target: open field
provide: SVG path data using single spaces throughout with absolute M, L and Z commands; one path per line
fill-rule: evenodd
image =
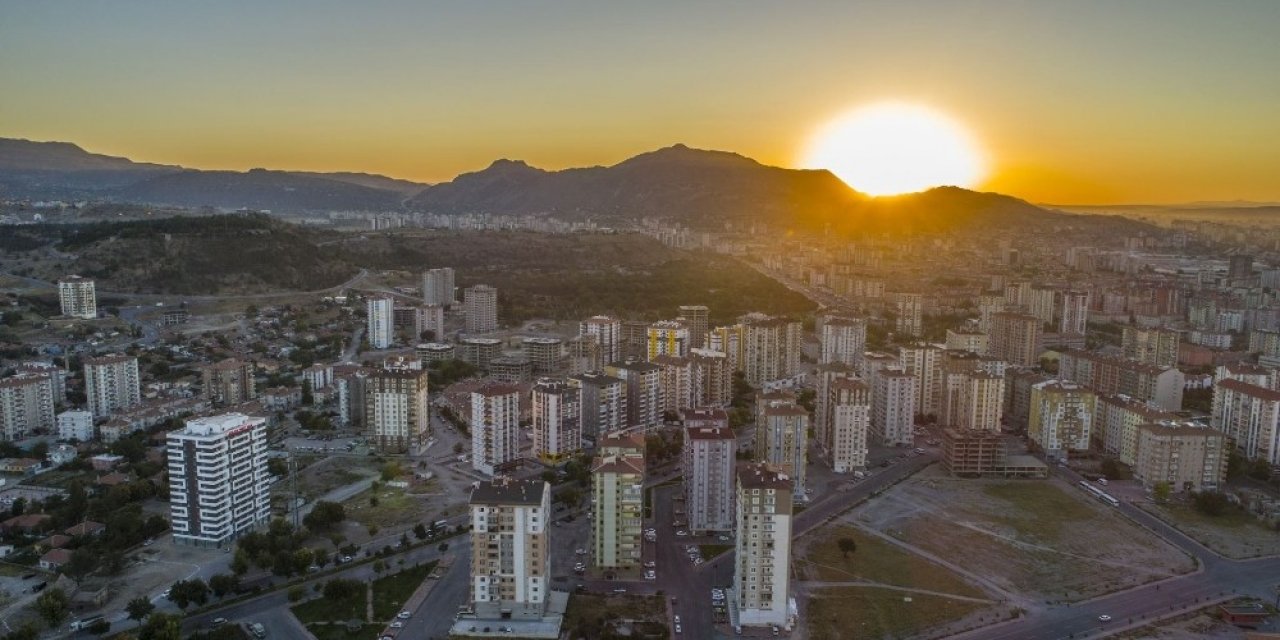
M 819 530 L 818 534 L 806 537 L 798 544 L 794 554 L 796 574 L 806 580 L 829 582 L 871 582 L 903 587 L 907 587 L 977 598 L 985 597 L 984 593 L 950 570 L 878 538 L 846 525 L 833 525 Z M 856 543 L 856 550 L 845 557 L 838 545 L 838 541 L 846 537 Z
M 305 625 L 317 622 L 344 622 L 352 620 L 366 621 L 367 587 L 365 583 L 357 583 L 356 587 L 348 597 L 336 600 L 323 597 L 319 597 L 293 606 L 291 610 L 296 618 Z
M 877 500 L 854 511 L 851 516 L 857 524 L 882 533 L 1008 593 L 1045 601 L 1076 601 L 1194 570 L 1194 563 L 1185 554 L 1127 520 L 1109 507 L 1084 497 L 1072 487 L 1051 481 L 960 480 L 934 467 L 894 487 Z
M 301 494 L 309 500 L 314 500 L 335 489 L 377 475 L 372 462 L 365 459 L 343 456 L 326 458 L 303 469 L 299 474 L 298 487 Z
M 1280 554 L 1280 532 L 1268 527 L 1262 522 L 1245 511 L 1232 509 L 1217 517 L 1204 515 L 1188 505 L 1179 503 L 1161 505 L 1146 503 L 1138 506 L 1164 520 L 1219 554 L 1230 558 L 1239 559 Z
M 387 530 L 394 527 L 412 526 L 417 523 L 426 521 L 427 517 L 431 512 L 423 498 L 407 493 L 402 489 L 383 485 L 376 489 L 371 488 L 353 497 L 344 503 L 347 518 L 360 523 L 366 527 L 375 526 L 382 530 Z
M 398 613 L 403 605 L 437 565 L 435 561 L 416 567 L 409 567 L 400 572 L 377 579 L 373 583 L 373 603 L 375 620 L 390 620 Z
M 353 632 L 348 630 L 347 625 L 333 624 L 310 624 L 305 626 L 317 640 L 334 640 L 371 639 L 376 638 L 385 625 L 381 624 L 366 624 Z
M 589 594 L 573 594 L 570 598 L 562 627 L 564 631 L 578 634 L 574 637 L 599 637 L 602 626 L 608 621 L 620 619 L 641 621 L 644 631 L 650 634 L 660 633 L 660 637 L 667 637 L 665 597 L 657 596 L 613 596 Z
M 894 590 L 871 587 L 831 587 L 813 590 L 808 599 L 803 618 L 809 640 L 836 640 L 850 638 L 865 638 L 869 640 L 879 640 L 883 638 L 906 638 L 925 630 L 971 615 L 988 605 L 922 594 L 910 594 Z

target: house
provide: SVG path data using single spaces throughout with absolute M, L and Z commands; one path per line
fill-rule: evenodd
M 87 520 L 67 528 L 64 532 L 66 535 L 74 537 L 85 536 L 94 536 L 99 535 L 105 530 L 106 526 L 101 523 Z
M 0 530 L 7 532 L 27 533 L 43 528 L 52 517 L 48 514 L 23 514 L 23 515 L 12 517 L 0 523 Z
M 123 456 L 111 454 L 100 454 L 89 458 L 94 471 L 110 471 L 124 460 Z
M 41 548 L 47 550 L 62 548 L 66 547 L 72 540 L 71 536 L 62 534 L 53 534 L 36 544 Z
M 75 459 L 78 455 L 77 449 L 71 445 L 61 444 L 48 451 L 46 458 L 51 467 L 56 467 L 71 461 Z
M 1270 614 L 1262 604 L 1258 603 L 1240 604 L 1235 605 L 1225 604 L 1219 606 L 1219 613 L 1222 620 L 1238 627 L 1253 628 L 1259 627 Z
M 6 557 L 14 553 L 15 547 L 11 544 L 0 545 L 0 558 Z
M 97 485 L 105 487 L 112 487 L 127 483 L 131 481 L 131 477 L 126 474 L 118 472 L 113 472 L 98 477 L 95 481 Z
M 24 476 L 30 476 L 34 475 L 42 469 L 42 461 L 30 458 L 6 458 L 0 460 L 0 473 L 13 474 Z
M 57 548 L 49 551 L 42 555 L 38 563 L 39 567 L 46 570 L 55 571 L 59 570 L 70 561 L 72 555 L 72 551 L 61 548 Z

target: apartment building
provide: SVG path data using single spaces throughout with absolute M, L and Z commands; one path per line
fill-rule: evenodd
M 819 336 L 821 348 L 819 361 L 821 364 L 840 363 L 855 368 L 866 350 L 866 321 L 862 319 L 849 318 L 837 316 L 827 316 L 822 320 Z
M 423 296 L 425 303 L 430 305 L 451 306 L 457 303 L 456 296 L 455 273 L 454 269 L 445 267 L 427 270 L 423 274 Z
M 1222 431 L 1242 454 L 1251 459 L 1264 460 L 1273 465 L 1280 465 L 1280 392 L 1234 379 L 1224 379 L 1215 383 L 1211 423 L 1213 427 Z
M 909 446 L 914 444 L 914 420 L 916 412 L 917 378 L 903 370 L 887 368 L 876 373 L 872 378 L 872 407 L 871 430 L 884 446 Z
M 1132 466 L 1137 464 L 1139 434 L 1138 429 L 1142 424 L 1160 423 L 1177 420 L 1176 414 L 1159 409 L 1144 401 L 1121 394 L 1103 394 L 1098 396 L 1092 437 L 1095 443 L 1100 443 L 1103 451 L 1117 456 L 1121 463 Z
M 1092 390 L 1074 382 L 1059 380 L 1052 380 L 1034 385 L 1031 390 L 1028 438 L 1052 460 L 1066 460 L 1070 451 L 1085 451 L 1089 448 L 1096 410 L 1096 396 Z
M 1177 368 L 1163 368 L 1131 360 L 1075 349 L 1069 349 L 1062 352 L 1059 361 L 1058 377 L 1084 385 L 1101 394 L 1123 394 L 1149 402 L 1162 409 L 1175 412 L 1182 408 L 1182 398 L 1186 377 Z
M 689 329 L 689 343 L 690 349 L 698 348 L 699 349 L 706 348 L 710 328 L 709 319 L 709 308 L 703 305 L 683 305 L 678 307 L 679 316 L 678 320 L 682 320 Z
M 924 343 L 916 343 L 899 348 L 899 363 L 904 371 L 916 378 L 916 412 L 925 415 L 937 415 L 939 410 L 939 381 L 943 349 L 935 345 Z
M 1124 358 L 1163 368 L 1176 367 L 1181 337 L 1181 332 L 1171 329 L 1155 327 L 1146 327 L 1125 325 L 1122 334 L 1122 346 Z
M 1222 432 L 1204 427 L 1192 422 L 1168 421 L 1167 422 L 1143 424 L 1138 429 L 1138 455 L 1133 468 L 1134 476 L 1148 489 L 1165 482 L 1174 491 L 1198 492 L 1208 490 L 1216 490 L 1225 483 L 1228 452 L 1227 438 Z
M 72 275 L 58 280 L 58 291 L 61 315 L 68 317 L 87 319 L 95 319 L 97 315 L 95 281 L 76 275 Z
M 403 453 L 415 450 L 426 441 L 430 434 L 430 421 L 427 370 L 406 368 L 376 370 L 363 379 L 364 400 L 363 404 L 365 433 L 370 445 L 385 453 Z
M 496 331 L 498 327 L 497 300 L 498 294 L 497 289 L 488 285 L 480 284 L 464 289 L 465 331 L 469 334 L 482 334 Z
M 832 417 L 832 384 L 839 379 L 855 377 L 852 367 L 843 363 L 838 362 L 817 365 L 815 372 L 815 394 L 814 398 L 815 408 L 813 419 L 815 438 L 822 449 L 830 455 L 832 445 L 831 432 L 830 428 Z
M 559 338 L 541 337 L 527 337 L 522 339 L 521 346 L 524 356 L 531 362 L 533 373 L 537 375 L 559 375 L 564 373 L 567 364 L 565 354 L 563 341 Z
M 870 387 L 863 381 L 846 377 L 837 379 L 831 384 L 829 392 L 830 422 L 829 428 L 830 446 L 826 449 L 834 472 L 843 473 L 866 468 L 871 420 L 872 394 Z
M 581 403 L 581 432 L 585 438 L 595 439 L 600 435 L 620 430 L 626 426 L 627 415 L 625 385 L 624 380 L 597 371 L 570 376 L 567 380 L 568 384 L 578 389 Z
M 94 419 L 91 413 L 83 410 L 71 410 L 56 414 L 57 436 L 59 440 L 70 441 L 88 442 L 95 439 Z
M 734 526 L 736 439 L 728 424 L 728 415 L 724 409 L 687 409 L 681 413 L 685 436 L 682 453 L 685 505 L 687 513 L 688 529 L 696 534 L 732 530 Z
M 758 426 L 755 440 L 757 461 L 769 463 L 789 476 L 797 500 L 804 500 L 807 459 L 809 416 L 808 412 L 798 405 L 789 403 L 778 403 L 763 408 L 763 423 Z
M 44 374 L 19 374 L 0 379 L 0 437 L 5 441 L 12 442 L 24 439 L 38 431 L 52 431 L 56 425 L 54 384 L 51 376 Z
M 708 349 L 691 349 L 690 358 L 693 368 L 693 377 L 694 395 L 693 406 L 706 407 L 723 407 L 731 404 L 733 397 L 733 369 L 726 354 Z
M 532 396 L 533 455 L 547 461 L 556 461 L 577 453 L 582 450 L 582 404 L 579 389 L 562 380 L 552 379 L 541 379 L 533 385 Z
M 381 297 L 368 299 L 366 306 L 367 320 L 366 338 L 371 348 L 376 349 L 387 349 L 394 341 L 394 302 L 391 298 Z
M 676 413 L 683 409 L 696 406 L 695 395 L 693 362 L 690 358 L 668 355 L 659 355 L 652 359 L 652 364 L 659 366 L 659 384 L 661 391 L 662 404 L 660 409 L 663 414 Z
M 621 380 L 624 386 L 626 417 L 624 426 L 645 429 L 659 427 L 662 423 L 662 407 L 666 405 L 660 379 L 661 369 L 658 365 L 633 359 L 617 362 L 607 365 L 603 373 Z
M 1006 312 L 992 313 L 989 320 L 988 354 L 1013 365 L 1031 367 L 1038 366 L 1042 337 L 1042 322 L 1032 315 Z
M 801 348 L 801 324 L 790 320 L 757 315 L 745 317 L 743 324 L 743 361 L 741 368 L 748 382 L 757 387 L 766 382 L 786 378 L 794 374 L 799 369 Z
M 579 335 L 593 337 L 600 346 L 600 361 L 605 362 L 614 362 L 622 359 L 621 323 L 616 319 L 609 316 L 594 316 L 580 323 L 579 330 Z
M 637 433 L 628 434 L 616 433 L 601 437 L 597 447 L 598 452 L 591 465 L 594 503 L 594 517 L 592 521 L 592 565 L 604 569 L 625 569 L 638 567 L 642 559 L 645 461 L 644 456 L 644 435 Z
M 730 607 L 736 614 L 735 624 L 741 626 L 775 626 L 789 629 L 792 621 L 790 615 L 790 582 L 791 540 L 794 486 L 791 477 L 780 469 L 764 463 L 743 463 L 738 466 L 736 489 L 736 548 L 732 597 L 736 600 L 736 607 Z
M 112 413 L 141 403 L 140 379 L 137 358 L 121 354 L 113 354 L 100 357 L 84 359 L 84 369 L 85 389 L 88 407 L 96 419 L 108 416 Z
M 471 599 L 475 616 L 478 620 L 539 619 L 545 614 L 551 586 L 551 543 L 549 533 L 552 514 L 550 484 L 540 480 L 521 480 L 500 477 L 478 482 L 472 491 L 469 503 L 471 518 Z
M 271 481 L 267 468 L 267 452 L 266 419 L 234 413 L 187 420 L 184 429 L 169 432 L 166 436 L 171 528 L 175 544 L 212 548 L 229 547 L 234 540 L 269 520 L 271 514 L 269 489 Z
M 691 340 L 689 327 L 683 322 L 678 320 L 662 320 L 652 324 L 647 328 L 646 337 L 646 359 L 652 361 L 661 355 L 682 357 L 688 355 Z
M 491 383 L 471 393 L 470 414 L 469 422 L 472 441 L 472 468 L 490 476 L 507 471 L 519 462 L 521 441 L 520 416 L 520 395 L 518 387 L 509 384 Z
M 239 360 L 235 358 L 229 358 L 205 366 L 201 369 L 202 379 L 202 396 L 215 404 L 226 406 L 239 404 L 257 398 L 253 363 Z

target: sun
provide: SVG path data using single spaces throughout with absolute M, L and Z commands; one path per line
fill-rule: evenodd
M 857 108 L 842 115 L 827 124 L 813 137 L 802 159 L 804 167 L 827 169 L 855 189 L 871 195 L 890 195 L 919 191 L 938 186 L 973 187 L 984 178 L 986 170 L 983 154 L 963 125 L 941 113 L 917 104 L 898 102 L 885 102 Z

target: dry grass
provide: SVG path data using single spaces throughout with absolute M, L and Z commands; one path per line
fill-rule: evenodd
M 880 639 L 885 638 L 906 638 L 920 632 L 972 614 L 983 608 L 981 604 L 919 594 L 911 594 L 880 588 L 846 587 L 817 589 L 810 598 L 804 618 L 810 640 L 838 640 L 852 638 Z
M 852 527 L 846 526 L 831 526 L 823 529 L 821 536 L 809 541 L 803 556 L 795 564 L 805 572 L 807 579 L 827 582 L 850 581 L 865 581 L 934 591 L 972 597 L 984 597 L 983 593 L 952 571 Z M 847 557 L 839 550 L 838 541 L 847 537 L 855 542 L 857 550 Z

